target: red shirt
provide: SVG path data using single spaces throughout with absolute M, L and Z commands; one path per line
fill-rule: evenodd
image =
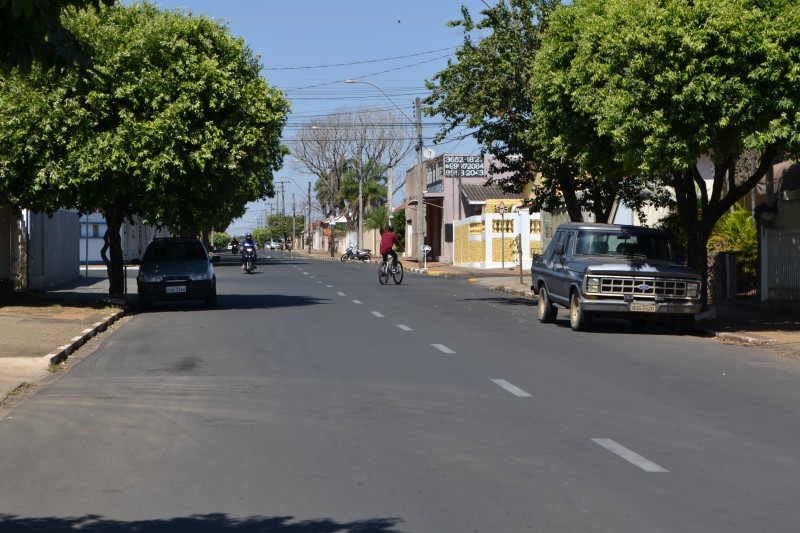
M 392 250 L 394 244 L 399 242 L 397 236 L 393 231 L 387 231 L 382 234 L 381 238 L 380 249 L 380 253 L 383 254 L 387 253 Z

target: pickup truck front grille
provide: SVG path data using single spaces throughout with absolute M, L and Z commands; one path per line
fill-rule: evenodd
M 621 295 L 630 294 L 636 296 L 642 296 L 689 299 L 690 298 L 687 294 L 687 280 L 663 278 L 646 278 L 614 277 L 600 277 L 599 294 L 604 295 Z

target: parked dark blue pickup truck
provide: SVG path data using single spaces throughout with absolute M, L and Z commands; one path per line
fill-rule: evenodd
M 577 331 L 584 329 L 595 315 L 615 316 L 629 319 L 635 324 L 645 324 L 649 318 L 669 316 L 675 329 L 682 333 L 692 330 L 695 314 L 701 311 L 701 278 L 699 272 L 677 263 L 668 234 L 660 230 L 636 226 L 588 223 L 568 223 L 560 225 L 545 252 L 534 261 L 531 268 L 532 290 L 539 295 L 538 313 L 540 322 L 553 322 L 556 317 L 556 305 L 569 309 L 571 328 Z

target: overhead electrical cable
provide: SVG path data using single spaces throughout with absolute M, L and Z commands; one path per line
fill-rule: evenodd
M 298 70 L 310 69 L 327 68 L 356 65 L 380 62 L 402 59 L 435 53 L 453 49 L 453 47 L 444 48 L 435 50 L 400 56 L 390 57 L 381 59 L 367 60 L 345 63 L 310 66 L 286 67 L 278 67 L 262 68 L 263 71 L 275 71 Z

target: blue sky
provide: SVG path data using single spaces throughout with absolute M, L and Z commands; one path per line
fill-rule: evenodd
M 480 20 L 480 10 L 486 7 L 482 0 L 198 0 L 156 0 L 158 5 L 166 9 L 180 8 L 226 21 L 233 35 L 242 38 L 253 51 L 260 55 L 264 76 L 269 84 L 282 90 L 292 103 L 292 110 L 283 137 L 290 138 L 309 120 L 348 107 L 368 106 L 395 109 L 391 102 L 379 91 L 366 84 L 343 84 L 349 78 L 366 80 L 380 87 L 410 117 L 414 117 L 414 99 L 427 96 L 423 83 L 445 67 L 462 41 L 461 29 L 447 27 L 447 21 L 460 19 L 461 5 L 467 6 L 475 21 Z M 275 180 L 285 180 L 285 199 L 287 211 L 291 211 L 291 196 L 294 192 L 298 212 L 305 199 L 310 176 L 298 173 L 288 161 Z M 424 119 L 423 135 L 425 144 L 437 153 L 477 153 L 478 149 L 473 140 L 455 140 L 436 146 L 430 141 L 437 130 L 435 119 Z M 233 223 L 229 230 L 239 234 L 256 226 L 256 220 L 271 209 L 276 209 L 276 199 L 269 199 L 249 206 L 247 215 Z M 395 176 L 404 176 L 406 169 L 414 165 L 414 152 L 396 169 Z M 403 200 L 396 196 L 395 204 Z

